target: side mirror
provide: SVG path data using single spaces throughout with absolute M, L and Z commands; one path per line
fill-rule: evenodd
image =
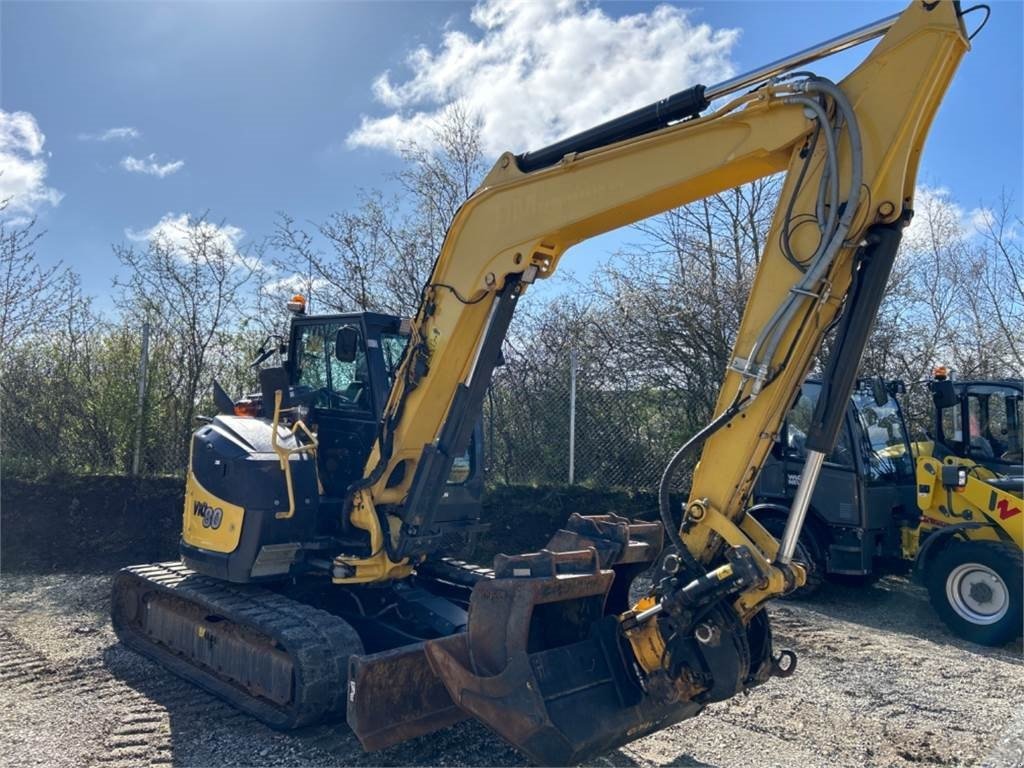
M 953 382 L 947 379 L 935 380 L 929 383 L 934 402 L 938 409 L 943 409 L 957 405 L 959 401 Z
M 883 379 L 879 377 L 871 378 L 871 388 L 873 399 L 876 405 L 880 407 L 884 406 L 888 403 L 890 398 L 889 391 Z
M 350 363 L 355 362 L 359 348 L 360 334 L 359 329 L 353 326 L 347 325 L 339 329 L 336 334 L 335 341 L 335 356 L 338 361 L 345 363 Z

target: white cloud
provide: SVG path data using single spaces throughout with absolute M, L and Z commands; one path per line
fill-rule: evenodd
M 147 174 L 163 178 L 180 170 L 185 164 L 183 160 L 173 161 L 161 164 L 157 159 L 155 154 L 152 153 L 141 159 L 130 155 L 123 158 L 120 164 L 123 169 L 130 172 Z
M 110 128 L 96 133 L 82 133 L 78 135 L 79 140 L 86 141 L 93 141 L 106 142 L 118 140 L 127 140 L 136 139 L 141 136 L 141 132 L 134 127 L 127 126 Z
M 249 256 L 239 247 L 245 235 L 244 229 L 225 223 L 218 225 L 203 218 L 198 219 L 185 213 L 180 214 L 166 213 L 155 226 L 143 230 L 125 229 L 125 234 L 128 239 L 137 242 L 158 244 L 185 260 L 189 259 L 189 254 L 192 250 L 191 245 L 199 241 L 206 241 L 211 248 L 216 248 L 233 257 L 240 264 L 255 269 L 261 269 L 258 258 Z
M 991 226 L 996 224 L 996 215 L 990 208 L 978 207 L 966 212 L 947 187 L 922 184 L 915 187 L 914 215 L 903 235 L 903 246 L 910 250 L 928 250 L 935 243 L 948 243 L 958 239 L 966 241 L 988 232 Z M 1011 238 L 1016 237 L 1016 231 L 1012 228 L 1003 234 Z
M 991 209 L 980 207 L 972 210 L 969 214 L 969 222 L 972 228 L 980 232 L 985 232 L 996 226 L 996 218 L 994 213 Z
M 617 19 L 581 0 L 534 2 L 518 0 L 480 0 L 470 13 L 475 32 L 447 31 L 436 51 L 422 45 L 406 57 L 411 77 L 397 82 L 389 71 L 379 76 L 373 84 L 374 97 L 392 113 L 382 117 L 363 116 L 359 127 L 347 137 L 348 146 L 397 149 L 409 140 L 428 141 L 428 127 L 442 117 L 445 108 L 458 100 L 483 120 L 482 137 L 486 153 L 533 149 L 696 84 L 714 84 L 735 73 L 729 57 L 740 31 L 691 23 L 689 11 L 666 5 Z
M 8 216 L 17 212 L 30 215 L 35 214 L 44 203 L 56 207 L 63 197 L 62 193 L 46 185 L 47 163 L 44 154 L 45 135 L 41 131 L 34 116 L 26 112 L 7 112 L 0 109 L 0 201 L 9 200 L 6 210 Z

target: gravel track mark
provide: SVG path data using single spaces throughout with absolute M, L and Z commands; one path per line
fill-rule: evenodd
M 990 650 L 951 638 L 931 614 L 921 591 L 897 579 L 863 590 L 830 590 L 814 602 L 777 604 L 771 611 L 777 646 L 796 650 L 800 661 L 794 678 L 772 681 L 747 695 L 714 705 L 697 717 L 593 761 L 594 766 L 794 766 L 992 766 L 1023 765 L 1024 664 L 1019 645 Z M 286 733 L 275 732 L 118 644 L 106 617 L 110 581 L 107 576 L 4 576 L 0 609 L 0 739 L 0 765 L 99 765 L 103 768 L 131 768 L 135 766 L 524 765 L 524 758 L 477 723 L 468 722 L 381 752 L 365 754 L 344 724 L 321 725 Z

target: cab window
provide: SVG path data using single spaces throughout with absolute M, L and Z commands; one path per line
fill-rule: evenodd
M 296 385 L 305 385 L 316 391 L 314 407 L 328 409 L 350 409 L 369 410 L 371 398 L 365 345 L 361 344 L 353 362 L 340 362 L 335 355 L 335 341 L 338 330 L 348 322 L 338 321 L 303 325 L 298 329 L 295 346 Z
M 856 391 L 853 397 L 861 427 L 870 479 L 889 479 L 913 476 L 913 461 L 909 452 L 902 415 L 896 401 L 891 398 L 883 405 L 878 405 L 870 392 Z
M 970 454 L 975 460 L 998 459 L 1017 461 L 1021 455 L 1021 395 L 1018 391 L 994 386 L 971 387 L 968 396 L 968 421 Z
M 942 432 L 944 441 L 949 447 L 958 452 L 962 450 L 961 444 L 963 440 L 962 418 L 960 404 L 959 403 L 942 409 L 941 413 L 942 425 Z
M 404 335 L 388 333 L 381 333 L 381 347 L 384 360 L 386 374 L 389 389 L 393 386 L 395 374 L 400 364 L 406 347 L 408 342 L 408 337 Z
M 783 447 L 787 458 L 801 461 L 806 459 L 807 451 L 805 442 L 807 434 L 820 391 L 820 384 L 808 383 L 803 386 L 796 404 L 788 415 L 783 434 Z M 852 454 L 847 426 L 844 419 L 835 449 L 825 458 L 826 462 L 843 467 L 853 467 Z

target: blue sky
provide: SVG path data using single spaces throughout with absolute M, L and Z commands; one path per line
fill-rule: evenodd
M 168 215 L 206 211 L 252 241 L 269 234 L 275 212 L 285 210 L 300 220 L 322 220 L 329 212 L 352 205 L 360 188 L 387 186 L 386 174 L 398 165 L 388 143 L 417 130 L 416 114 L 427 115 L 458 85 L 476 89 L 477 104 L 495 103 L 497 127 L 489 134 L 491 143 L 520 151 L 553 133 L 579 127 L 630 109 L 629 97 L 650 100 L 729 70 L 742 71 L 903 8 L 904 3 L 722 2 L 678 5 L 686 16 L 647 2 L 574 5 L 559 15 L 539 3 L 511 11 L 499 0 L 475 8 L 470 3 L 11 2 L 0 4 L 0 108 L 7 113 L 28 113 L 46 141 L 30 159 L 45 171 L 32 206 L 48 233 L 37 249 L 43 262 L 61 260 L 83 273 L 87 292 L 106 295 L 118 266 L 110 245 L 146 231 Z M 1022 191 L 1022 3 L 995 2 L 991 21 L 964 62 L 930 135 L 918 182 L 946 189 L 967 211 L 1007 190 L 1020 201 Z M 475 79 L 443 73 L 445 50 L 499 58 L 517 29 L 539 30 L 560 41 L 557 60 L 544 65 L 518 64 L 519 91 L 478 61 Z M 586 58 L 599 48 L 607 61 L 634 50 L 647 87 L 661 88 L 649 97 Z M 618 233 L 582 247 L 562 264 L 581 272 L 629 236 Z M 711 29 L 679 42 L 696 53 L 696 71 L 674 65 L 671 37 L 705 23 Z M 817 65 L 820 73 L 839 77 L 863 52 Z M 517 125 L 514 119 L 540 104 L 550 125 Z M 369 123 L 369 137 L 354 145 L 352 138 L 364 121 L 391 117 L 392 123 Z M 643 18 L 629 29 L 617 23 L 624 15 Z M 427 57 L 411 63 L 408 55 L 419 47 Z M 549 94 L 523 93 L 523 81 Z M 566 119 L 552 117 L 563 97 Z M 387 89 L 373 83 L 388 71 Z M 586 29 L 573 38 L 561 32 Z

